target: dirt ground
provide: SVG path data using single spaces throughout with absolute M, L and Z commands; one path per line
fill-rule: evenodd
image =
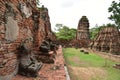
M 70 74 L 74 76 L 71 76 L 71 80 L 90 80 L 92 79 L 95 80 L 93 79 L 97 80 L 95 79 L 99 80 L 103 80 L 101 79 L 105 78 L 106 74 L 106 71 L 100 68 L 90 67 L 74 67 L 70 66 L 68 67 L 71 73 Z
M 71 78 L 71 80 L 90 80 L 94 79 L 97 80 L 95 79 L 102 80 L 104 78 L 105 80 L 106 72 L 106 71 L 101 68 L 91 67 L 78 67 L 68 66 L 69 71 Z M 82 65 L 86 64 L 90 65 L 90 64 L 80 60 L 79 57 L 75 56 L 77 57 L 73 57 L 72 60 L 76 63 L 74 64 L 81 65 L 84 64 Z
M 91 79 L 95 80 L 93 79 L 97 80 L 95 79 L 102 80 L 104 77 L 105 79 L 106 73 L 106 71 L 101 68 L 91 67 L 78 67 L 68 66 L 69 71 L 71 78 L 71 80 L 93 80 Z M 77 57 L 73 57 L 72 60 L 76 63 L 74 64 L 83 65 L 87 62 L 85 62 L 80 60 L 79 57 L 75 56 Z M 95 78 L 95 76 L 96 76 L 96 77 Z

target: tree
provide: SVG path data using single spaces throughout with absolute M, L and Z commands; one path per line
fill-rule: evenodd
M 118 28 L 120 29 L 120 1 L 118 2 L 113 1 L 111 5 L 108 9 L 108 12 L 112 13 L 111 14 L 109 18 L 110 20 L 114 21 Z
M 59 32 L 62 27 L 63 29 L 63 24 L 57 24 L 54 26 L 57 26 L 53 29 L 57 32 L 58 30 Z
M 96 26 L 90 29 L 90 39 L 94 40 L 94 39 L 100 30 L 101 28 L 101 26 L 96 25 Z
M 71 40 L 75 38 L 76 34 L 76 29 L 72 28 L 71 29 L 68 27 L 61 24 L 56 24 L 56 32 L 57 30 L 56 34 L 57 38 L 61 40 Z

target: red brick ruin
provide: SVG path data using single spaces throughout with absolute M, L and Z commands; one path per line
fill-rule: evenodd
M 91 40 L 90 41 L 89 27 L 89 21 L 86 16 L 81 16 L 83 17 L 79 20 L 76 34 L 76 39 L 70 40 L 59 40 L 59 43 L 64 46 L 67 47 L 71 47 L 82 48 L 80 47 L 88 48 L 89 46 L 89 44 Z
M 89 28 L 89 21 L 86 16 L 82 16 L 82 17 L 79 21 L 76 35 L 76 45 L 79 47 L 88 47 L 88 45 L 90 41 Z
M 18 73 L 19 63 L 19 59 L 18 61 L 19 56 L 18 55 L 25 52 L 26 53 L 34 53 L 36 58 L 37 55 L 40 54 L 40 47 L 46 38 L 49 38 L 49 40 L 54 41 L 56 40 L 55 34 L 51 31 L 51 26 L 49 17 L 48 13 L 48 9 L 43 6 L 41 8 L 37 8 L 37 5 L 36 0 L 0 0 L 0 80 L 10 80 L 14 75 Z M 48 55 L 43 57 L 47 57 L 48 61 L 52 59 L 49 58 L 50 55 Z M 23 51 L 23 45 L 27 52 Z M 37 57 L 38 60 L 39 58 L 41 62 L 41 58 Z M 22 48 L 21 49 L 21 50 L 18 49 Z M 43 55 L 38 55 L 41 56 Z M 45 60 L 44 58 L 43 60 Z
M 97 35 L 94 41 L 92 43 L 91 41 L 90 47 L 95 50 L 104 52 L 108 52 L 114 54 L 120 54 L 120 34 L 118 33 L 120 33 L 118 29 L 114 27 L 105 27 L 107 28 L 102 28 Z
M 61 47 L 59 48 L 57 44 L 54 42 L 56 42 L 56 38 L 55 34 L 51 31 L 51 27 L 50 18 L 48 13 L 48 9 L 43 6 L 41 8 L 37 8 L 37 4 L 36 0 L 0 0 L 0 80 L 11 80 L 15 75 L 19 73 L 19 71 L 26 70 L 27 72 L 31 73 L 33 74 L 27 74 L 25 71 L 24 74 L 20 71 L 21 74 L 29 76 L 31 75 L 37 76 L 34 74 L 39 69 L 41 69 L 39 73 L 42 77 L 41 76 L 40 80 L 66 80 L 66 76 L 64 68 L 64 61 L 62 53 L 62 49 Z M 91 48 L 96 50 L 101 51 L 109 52 L 117 54 L 120 53 L 120 33 L 118 29 L 113 27 L 109 27 L 107 28 L 103 28 L 98 34 L 96 38 L 90 45 Z M 79 47 L 83 47 L 88 48 L 90 42 L 89 27 L 89 21 L 86 16 L 82 16 L 78 24 L 78 27 L 76 35 L 76 39 L 75 39 L 71 41 L 61 41 L 61 43 L 65 43 L 63 45 L 67 44 L 69 46 Z M 26 67 L 26 63 L 30 62 L 28 61 L 34 62 L 34 65 L 38 67 L 37 68 L 33 66 L 29 65 L 29 67 Z M 33 73 L 28 70 L 31 69 L 35 72 Z M 22 78 L 19 80 L 23 80 L 23 78 L 17 75 L 17 77 Z M 56 67 L 52 64 L 49 63 L 55 63 Z M 58 68 L 59 70 L 57 71 L 54 70 Z M 27 80 L 34 80 L 32 79 L 24 79 Z M 43 63 L 44 64 L 43 67 L 41 67 Z M 17 80 L 17 78 L 12 79 Z

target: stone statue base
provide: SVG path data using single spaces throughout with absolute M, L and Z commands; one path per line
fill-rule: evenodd
M 29 77 L 37 77 L 38 76 L 38 72 L 42 66 L 44 64 L 41 62 L 39 63 L 35 63 L 34 65 L 34 63 L 30 65 L 31 66 L 24 68 L 26 67 L 18 66 L 20 67 L 19 70 L 19 74 Z

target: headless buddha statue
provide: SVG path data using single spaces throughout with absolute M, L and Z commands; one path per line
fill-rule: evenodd
M 25 76 L 36 77 L 38 76 L 38 72 L 40 69 L 42 65 L 42 62 L 38 62 L 33 54 L 31 53 L 30 44 L 28 40 L 24 41 L 24 42 L 19 48 L 19 73 Z

